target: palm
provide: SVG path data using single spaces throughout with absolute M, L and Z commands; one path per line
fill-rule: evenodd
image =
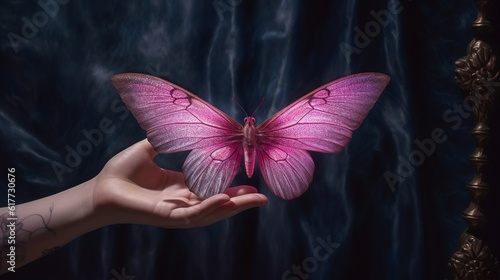
M 151 225 L 169 228 L 179 228 L 203 226 L 214 223 L 250 208 L 266 204 L 268 199 L 263 195 L 256 193 L 256 189 L 250 186 L 242 186 L 230 188 L 223 194 L 219 194 L 203 200 L 190 191 L 185 184 L 182 173 L 159 168 L 152 160 L 156 153 L 149 143 L 145 140 L 132 146 L 118 154 L 109 161 L 99 175 L 95 178 L 94 193 L 94 207 L 110 217 L 111 223 L 134 223 Z

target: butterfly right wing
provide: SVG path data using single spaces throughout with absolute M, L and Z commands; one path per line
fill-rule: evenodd
M 344 77 L 320 87 L 299 99 L 256 127 L 259 146 L 258 151 L 258 162 L 265 181 L 272 192 L 283 199 L 291 199 L 297 197 L 307 190 L 311 181 L 314 170 L 314 163 L 307 151 L 314 151 L 332 153 L 341 151 L 351 139 L 354 130 L 358 128 L 388 83 L 390 79 L 387 75 L 379 73 L 361 73 Z
M 241 162 L 242 125 L 235 121 L 224 113 L 185 89 L 161 79 L 149 75 L 126 73 L 112 76 L 112 82 L 118 91 L 122 99 L 137 120 L 142 128 L 147 131 L 147 138 L 156 150 L 160 153 L 170 153 L 189 150 L 193 150 L 186 160 L 183 167 L 186 183 L 191 191 L 202 197 L 207 197 L 224 191 L 232 182 Z
M 341 78 L 317 88 L 283 109 L 256 127 L 257 133 L 260 140 L 267 143 L 274 143 L 284 146 L 313 151 L 328 153 L 335 153 L 343 150 L 352 137 L 353 131 L 359 127 L 389 82 L 389 76 L 379 73 L 359 73 Z

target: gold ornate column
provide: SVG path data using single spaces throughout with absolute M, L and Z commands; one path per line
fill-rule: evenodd
M 493 26 L 491 20 L 494 13 L 498 0 L 474 0 L 478 11 L 478 15 L 472 26 L 475 37 L 468 46 L 466 56 L 456 61 L 455 79 L 459 86 L 466 94 L 467 104 L 471 105 L 476 122 L 476 126 L 472 129 L 472 134 L 476 141 L 476 148 L 470 158 L 475 171 L 474 176 L 467 186 L 471 196 L 471 202 L 462 215 L 469 227 L 461 237 L 458 251 L 453 254 L 448 264 L 449 269 L 456 279 L 500 279 L 500 270 L 499 263 L 488 246 L 481 238 L 481 231 L 486 219 L 481 207 L 481 202 L 488 192 L 489 186 L 484 180 L 484 172 L 488 162 L 488 157 L 485 152 L 485 148 L 491 137 L 489 122 L 489 116 L 494 104 L 499 97 L 500 85 L 500 75 L 498 63 L 498 27 Z

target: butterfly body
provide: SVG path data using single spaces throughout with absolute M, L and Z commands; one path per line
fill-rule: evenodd
M 256 148 L 257 142 L 256 133 L 255 120 L 253 117 L 247 116 L 244 120 L 244 125 L 242 130 L 243 132 L 243 139 L 242 143 L 244 155 L 244 161 L 246 172 L 249 179 L 253 176 L 255 164 L 256 154 Z
M 186 183 L 190 190 L 199 196 L 205 198 L 224 191 L 231 184 L 243 160 L 248 178 L 252 177 L 257 162 L 263 177 L 270 190 L 279 197 L 289 200 L 298 197 L 306 191 L 312 181 L 315 165 L 308 151 L 335 153 L 343 150 L 352 137 L 352 133 L 361 123 L 375 103 L 390 79 L 387 75 L 378 73 L 361 73 L 344 77 L 324 85 L 305 95 L 256 127 L 254 116 L 246 116 L 243 126 L 221 111 L 190 92 L 174 84 L 148 75 L 127 73 L 113 76 L 112 80 L 122 99 L 139 123 L 147 132 L 148 140 L 159 153 L 170 153 L 191 150 L 182 167 Z

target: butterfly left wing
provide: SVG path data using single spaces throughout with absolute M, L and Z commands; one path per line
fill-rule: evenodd
M 262 147 L 258 152 L 258 160 L 264 179 L 273 193 L 284 199 L 291 199 L 297 197 L 307 190 L 310 181 L 303 178 L 311 178 L 314 171 L 314 164 L 305 150 L 332 153 L 341 151 L 351 139 L 353 131 L 358 128 L 390 80 L 387 75 L 379 73 L 361 73 L 344 77 L 327 84 L 313 91 L 299 99 L 256 127 L 258 146 Z
M 133 73 L 125 73 L 112 76 L 112 82 L 122 99 L 144 130 L 146 130 L 148 139 L 156 150 L 160 153 L 170 153 L 212 146 L 236 138 L 242 138 L 242 125 L 235 121 L 224 113 L 192 93 L 172 83 L 153 76 Z
M 203 199 L 225 191 L 225 190 L 232 182 L 239 168 L 242 158 L 242 148 L 241 141 L 224 142 L 211 146 L 194 150 L 190 152 L 183 165 L 183 169 L 186 185 L 189 186 L 189 189 Z
M 224 113 L 190 92 L 176 85 L 166 81 L 149 75 L 128 73 L 112 76 L 112 83 L 117 89 L 122 99 L 139 123 L 142 128 L 147 131 L 148 140 L 159 153 L 170 153 L 188 150 L 193 150 L 188 156 L 183 167 L 186 184 L 190 190 L 199 196 L 205 198 L 223 192 L 231 183 L 241 163 L 241 150 L 242 126 Z

